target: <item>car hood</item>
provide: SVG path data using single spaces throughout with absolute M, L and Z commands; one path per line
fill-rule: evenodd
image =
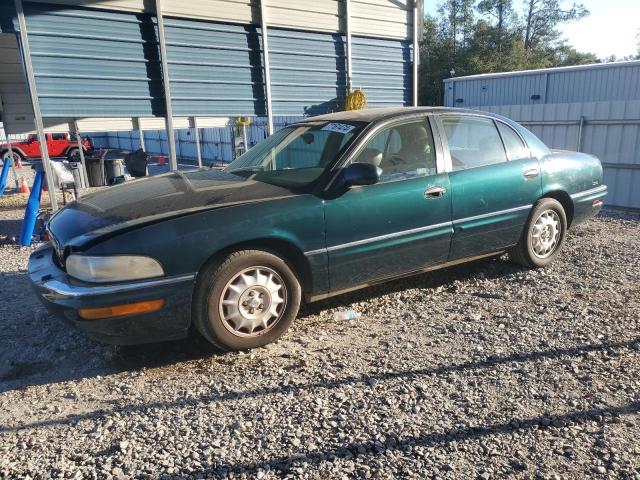
M 189 172 L 176 172 L 129 182 L 122 185 L 106 188 L 98 192 L 87 195 L 63 208 L 53 216 L 47 227 L 55 243 L 62 247 L 69 245 L 78 246 L 99 237 L 123 230 L 169 218 L 204 210 L 297 195 L 289 189 L 249 179 L 214 169 L 202 169 Z

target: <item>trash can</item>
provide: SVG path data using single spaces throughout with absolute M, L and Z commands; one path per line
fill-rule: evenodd
M 119 177 L 123 177 L 125 173 L 124 164 L 121 159 L 105 159 L 105 170 L 108 184 L 113 184 L 115 179 Z
M 103 186 L 107 185 L 106 180 L 106 176 L 104 170 L 104 162 L 100 156 L 91 156 L 87 155 L 85 158 L 85 162 L 89 184 L 90 187 L 96 187 Z

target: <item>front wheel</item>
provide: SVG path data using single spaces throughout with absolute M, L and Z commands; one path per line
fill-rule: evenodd
M 564 209 L 557 200 L 550 198 L 543 198 L 536 203 L 532 211 L 519 243 L 510 251 L 510 257 L 514 262 L 530 268 L 537 268 L 544 267 L 553 262 L 558 255 L 563 244 L 567 229 L 567 221 Z
M 206 266 L 199 276 L 194 296 L 193 307 L 193 319 L 196 329 L 213 345 L 223 350 L 244 350 L 259 347 L 277 340 L 288 328 L 297 315 L 301 300 L 301 288 L 298 280 L 292 269 L 285 260 L 269 252 L 257 250 L 241 250 L 233 253 Z

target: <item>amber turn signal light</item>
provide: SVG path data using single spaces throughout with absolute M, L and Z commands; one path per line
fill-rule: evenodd
M 104 319 L 107 318 L 133 315 L 152 312 L 161 309 L 164 304 L 164 300 L 161 299 L 109 307 L 79 309 L 78 312 L 80 317 L 86 320 Z

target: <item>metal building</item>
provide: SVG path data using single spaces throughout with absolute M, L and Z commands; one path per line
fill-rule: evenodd
M 0 78 L 1 119 L 8 134 L 54 131 L 96 132 L 167 129 L 171 166 L 177 168 L 173 129 L 220 126 L 222 118 L 237 116 L 265 116 L 272 131 L 274 115 L 309 116 L 339 109 L 349 89 L 363 88 L 372 107 L 416 104 L 417 100 L 417 44 L 422 5 L 418 0 L 39 0 L 1 0 L 0 5 Z
M 470 76 L 445 79 L 444 105 L 450 106 L 481 109 L 501 114 L 513 119 L 528 127 L 552 148 L 581 151 L 597 155 L 605 167 L 604 179 L 610 193 L 604 202 L 611 206 L 640 209 L 640 61 L 622 62 Z

